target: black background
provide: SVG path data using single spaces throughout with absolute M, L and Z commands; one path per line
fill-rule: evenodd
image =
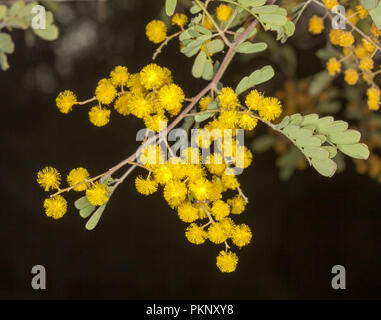
M 96 229 L 90 232 L 84 229 L 85 223 L 72 204 L 79 194 L 70 194 L 68 213 L 58 222 L 44 216 L 42 202 L 47 195 L 35 182 L 37 171 L 47 165 L 56 166 L 64 176 L 73 168 L 84 165 L 94 175 L 99 174 L 136 150 L 135 134 L 143 125 L 139 119 L 124 118 L 113 112 L 110 125 L 98 129 L 88 122 L 86 107 L 79 107 L 68 115 L 61 115 L 55 106 L 55 98 L 60 90 L 71 89 L 83 100 L 91 96 L 98 80 L 106 76 L 116 64 L 127 65 L 131 72 L 136 72 L 150 61 L 154 46 L 147 41 L 144 35 L 145 24 L 154 17 L 158 17 L 163 1 L 107 1 L 107 20 L 98 21 L 96 5 L 89 3 L 68 4 L 75 13 L 74 24 L 81 20 L 91 21 L 96 28 L 96 42 L 82 50 L 73 61 L 73 70 L 64 75 L 57 70 L 57 51 L 53 45 L 37 39 L 36 46 L 29 48 L 25 45 L 23 32 L 15 31 L 16 52 L 8 58 L 12 69 L 0 73 L 1 208 L 0 233 L 0 299 L 88 299 L 314 299 L 381 298 L 380 209 L 380 185 L 365 176 L 358 176 L 350 162 L 346 172 L 331 179 L 323 178 L 311 169 L 299 171 L 285 184 L 279 180 L 273 153 L 255 155 L 253 165 L 239 177 L 243 188 L 250 201 L 246 211 L 235 220 L 250 225 L 254 234 L 252 244 L 237 252 L 240 260 L 237 271 L 231 274 L 221 274 L 215 265 L 215 259 L 220 248 L 209 243 L 199 246 L 191 245 L 183 236 L 186 226 L 166 204 L 160 192 L 148 198 L 136 193 L 132 178 L 117 189 Z M 183 87 L 188 97 L 195 95 L 206 83 L 190 78 L 191 61 L 178 53 L 178 43 L 173 41 L 156 62 L 173 70 L 174 81 Z M 241 74 L 264 64 L 261 58 L 245 63 L 234 62 L 223 80 L 225 84 L 235 86 Z M 315 60 L 312 49 L 300 52 L 299 75 L 308 75 L 323 67 Z M 336 264 L 345 265 L 347 273 L 347 290 L 336 291 L 331 288 L 331 268 Z M 38 264 L 45 266 L 47 273 L 47 290 L 34 291 L 31 286 L 32 267 Z M 71 30 L 71 24 L 59 23 L 63 37 Z M 282 79 L 275 79 L 267 90 L 279 89 Z M 49 70 L 45 88 L 41 79 L 41 70 Z

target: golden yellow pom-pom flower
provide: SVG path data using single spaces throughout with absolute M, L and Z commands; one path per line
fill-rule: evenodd
M 335 58 L 333 57 L 329 59 L 326 66 L 329 73 L 332 76 L 341 71 L 341 63 Z
M 343 47 L 350 47 L 354 42 L 354 38 L 351 32 L 347 31 L 346 32 L 342 32 L 339 38 L 339 45 Z
M 128 69 L 126 67 L 122 66 L 117 66 L 111 73 L 110 75 L 111 81 L 114 86 L 126 86 L 128 81 L 129 75 Z
M 178 209 L 178 215 L 181 220 L 188 223 L 193 222 L 199 218 L 199 210 L 195 207 L 189 202 L 185 202 L 179 206 Z
M 239 103 L 237 94 L 236 94 L 232 88 L 228 87 L 224 88 L 222 88 L 218 96 L 219 101 L 219 105 L 221 109 L 227 109 L 236 108 Z
M 154 105 L 152 101 L 149 96 L 143 95 L 145 94 L 138 92 L 134 92 L 136 93 L 132 94 L 129 100 L 128 104 L 128 108 L 132 114 L 139 118 L 143 118 L 148 115 L 153 111 Z
M 242 247 L 247 245 L 250 243 L 252 236 L 251 230 L 250 229 L 247 225 L 243 224 L 236 226 L 232 232 L 232 239 L 233 243 L 239 247 Z
M 374 64 L 372 58 L 365 56 L 360 61 L 359 68 L 365 71 L 369 71 L 373 69 Z
M 49 191 L 50 189 L 54 190 L 59 188 L 61 177 L 60 173 L 54 168 L 49 166 L 44 168 L 37 173 L 37 181 L 40 186 L 44 188 L 45 191 Z
M 362 38 L 362 42 L 364 47 L 368 53 L 373 53 L 376 48 L 375 47 L 372 43 L 364 38 Z
M 339 29 L 332 29 L 330 32 L 329 36 L 330 40 L 333 45 L 339 45 L 340 42 L 340 38 L 343 33 L 343 31 Z
M 159 88 L 163 85 L 167 77 L 167 76 L 164 70 L 159 66 L 153 63 L 144 67 L 140 72 L 140 81 L 147 90 L 150 90 L 154 88 L 158 89 Z
M 184 94 L 182 89 L 178 86 L 174 84 L 169 84 L 171 85 L 166 85 L 161 88 L 158 93 L 158 98 L 162 107 L 168 111 L 172 116 L 177 115 L 180 111 L 182 107 L 182 104 L 184 100 Z
M 126 116 L 131 113 L 131 106 L 129 103 L 130 100 L 132 96 L 132 93 L 130 92 L 126 92 L 120 96 L 115 102 L 114 107 L 116 111 L 122 115 Z
M 144 123 L 147 128 L 155 132 L 158 132 L 166 128 L 168 120 L 166 116 L 162 114 L 156 114 L 156 115 L 144 117 Z
M 92 124 L 98 127 L 100 127 L 104 126 L 108 123 L 110 119 L 110 115 L 111 111 L 105 108 L 103 108 L 99 106 L 95 106 L 91 108 L 89 112 L 89 119 Z
M 241 214 L 245 209 L 246 203 L 244 199 L 239 195 L 238 195 L 231 199 L 226 200 L 231 207 L 231 213 L 234 214 Z
M 206 96 L 202 98 L 201 98 L 199 102 L 200 110 L 204 111 L 208 109 L 209 104 L 212 102 L 212 98 L 210 96 Z
M 345 75 L 344 79 L 349 85 L 353 85 L 357 83 L 359 76 L 356 70 L 352 69 L 348 69 L 345 71 Z
M 230 214 L 230 209 L 229 205 L 225 202 L 221 200 L 218 200 L 214 202 L 211 209 L 211 212 L 217 221 L 219 221 L 226 217 Z
M 148 39 L 148 40 L 156 44 L 163 42 L 166 38 L 166 34 L 167 30 L 166 26 L 164 22 L 160 20 L 153 20 L 146 25 L 146 35 Z
M 114 100 L 117 95 L 117 91 L 113 84 L 112 84 L 111 80 L 107 79 L 101 79 L 98 83 L 98 85 L 95 92 L 96 97 L 99 102 L 103 104 L 109 104 L 114 101 Z
M 323 19 L 315 15 L 309 20 L 309 31 L 314 34 L 320 34 L 324 29 L 324 23 Z
M 170 181 L 165 185 L 164 190 L 164 197 L 165 199 L 172 208 L 176 208 L 177 207 L 186 199 L 187 193 L 187 189 L 184 183 L 179 181 Z
M 350 9 L 346 10 L 346 19 L 352 23 L 354 25 L 356 25 L 359 20 L 359 17 L 358 16 L 352 8 L 348 8 Z
M 234 175 L 225 173 L 221 176 L 222 182 L 223 187 L 225 191 L 229 189 L 233 190 L 237 189 L 240 185 L 239 181 L 237 179 Z
M 86 190 L 89 185 L 89 183 L 81 183 L 89 179 L 90 175 L 88 171 L 84 168 L 80 167 L 81 168 L 72 169 L 67 177 L 67 181 L 70 186 L 74 186 L 78 184 L 80 184 L 79 185 L 72 189 L 78 192 Z
M 209 196 L 213 190 L 212 188 L 213 186 L 211 182 L 204 178 L 200 178 L 190 183 L 189 187 L 190 191 L 192 191 L 194 195 L 197 200 L 202 201 L 207 200 Z
M 188 21 L 188 19 L 186 15 L 182 13 L 181 14 L 177 13 L 172 17 L 172 25 L 177 25 L 183 28 L 184 26 Z
M 45 199 L 44 202 L 43 207 L 44 205 L 46 215 L 55 219 L 58 219 L 62 217 L 67 211 L 67 201 L 60 195 L 58 195 L 53 197 Z
M 324 4 L 327 8 L 331 10 L 337 5 L 338 5 L 338 1 L 336 0 L 323 0 Z
M 257 125 L 258 120 L 250 115 L 248 114 L 241 114 L 239 120 L 238 125 L 239 123 L 239 127 L 245 130 L 249 130 L 250 131 L 254 129 Z
M 277 98 L 273 97 L 267 97 L 269 98 L 264 98 L 261 106 L 258 111 L 259 114 L 261 118 L 268 121 L 272 121 L 279 117 L 282 112 L 282 107 L 280 102 Z
M 381 36 L 381 30 L 379 29 L 378 28 L 375 24 L 376 23 L 372 23 L 371 29 L 371 33 L 376 37 L 377 37 Z
M 217 257 L 217 266 L 220 270 L 222 272 L 229 273 L 235 271 L 238 263 L 238 258 L 236 254 L 232 252 L 228 251 L 230 252 L 221 251 Z
M 148 195 L 152 194 L 156 191 L 158 187 L 158 183 L 153 179 L 152 178 L 148 178 L 146 179 L 140 176 L 137 176 L 135 180 L 135 185 L 138 192 L 144 195 Z
M 95 182 L 90 188 L 86 190 L 86 196 L 90 203 L 96 206 L 100 206 L 107 202 L 109 198 L 108 197 L 108 193 L 107 186 L 104 184 L 97 182 Z
M 367 55 L 368 54 L 367 51 L 363 45 L 357 45 L 355 48 L 354 52 L 357 58 L 361 59 Z
M 214 222 L 208 229 L 208 239 L 212 242 L 216 244 L 218 244 L 222 243 L 227 240 L 228 236 L 222 224 L 218 222 Z
M 216 13 L 217 19 L 223 22 L 228 21 L 230 17 L 232 12 L 232 8 L 229 6 L 224 4 L 220 4 L 216 11 Z
M 206 158 L 206 162 L 205 166 L 206 166 L 210 173 L 217 175 L 222 175 L 224 172 L 226 168 L 226 163 L 225 165 L 223 157 L 221 153 L 216 153 L 212 154 Z
M 360 4 L 356 6 L 356 8 L 359 18 L 362 19 L 366 18 L 368 15 L 368 11 Z
M 194 244 L 200 244 L 204 243 L 207 238 L 207 232 L 202 228 L 197 225 L 198 224 L 193 223 L 186 229 L 186 233 L 185 234 L 188 241 Z
M 205 16 L 203 24 L 203 28 L 204 27 L 209 30 L 212 30 L 214 27 L 213 23 L 209 18 L 208 16 Z
M 72 110 L 72 108 L 76 103 L 77 105 L 77 100 L 76 96 L 72 91 L 68 90 L 61 92 L 56 99 L 56 104 L 58 108 L 62 113 L 66 114 Z
M 368 104 L 368 106 L 370 110 L 377 110 L 379 109 L 380 97 L 380 91 L 378 88 L 372 87 L 367 90 Z
M 263 95 L 256 90 L 252 90 L 247 96 L 245 102 L 246 105 L 249 109 L 254 110 L 259 110 L 262 106 L 264 99 Z

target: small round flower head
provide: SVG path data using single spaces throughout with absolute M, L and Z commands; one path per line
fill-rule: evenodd
M 89 119 L 92 124 L 98 127 L 101 127 L 106 125 L 110 120 L 110 115 L 111 111 L 105 108 L 99 107 L 101 106 L 95 106 L 91 108 L 89 112 Z
M 205 165 L 210 173 L 213 174 L 214 174 L 219 176 L 223 174 L 226 168 L 226 165 L 223 157 L 221 153 L 216 153 L 212 154 L 206 158 L 206 163 Z
M 198 224 L 192 223 L 186 230 L 185 234 L 188 241 L 194 244 L 200 244 L 204 243 L 207 238 L 207 232 L 202 228 L 197 225 Z
M 148 146 L 141 150 L 141 153 L 138 154 L 138 160 L 147 167 L 150 168 L 154 168 L 159 164 L 164 162 L 164 155 L 159 145 L 153 144 L 148 145 Z
M 359 67 L 361 70 L 368 71 L 372 70 L 374 65 L 372 58 L 365 56 L 360 61 Z
M 356 25 L 359 20 L 359 18 L 356 12 L 351 8 L 350 7 L 347 11 L 346 9 L 346 19 L 352 23 L 354 25 Z
M 362 43 L 366 51 L 371 54 L 375 51 L 376 48 L 375 47 L 372 43 L 364 38 L 362 38 Z
M 44 168 L 37 173 L 37 181 L 40 186 L 46 191 L 57 189 L 59 188 L 61 177 L 60 173 L 54 168 L 49 166 Z
M 208 180 L 204 178 L 200 178 L 190 183 L 189 186 L 190 191 L 192 191 L 194 195 L 197 200 L 202 201 L 208 200 L 209 196 L 213 191 L 212 187 L 213 187 L 212 183 Z
M 117 95 L 117 91 L 113 84 L 112 84 L 111 80 L 107 79 L 101 79 L 98 83 L 96 90 L 95 89 L 95 94 L 98 101 L 103 104 L 108 104 L 112 103 Z
M 120 96 L 115 102 L 114 107 L 116 111 L 122 115 L 126 116 L 131 113 L 131 106 L 129 103 L 129 102 L 132 97 L 132 93 L 130 92 L 126 92 Z
M 254 129 L 257 125 L 258 120 L 250 115 L 251 114 L 241 114 L 239 118 L 239 120 L 238 124 L 240 128 L 250 131 Z
M 162 185 L 164 185 L 168 183 L 173 180 L 173 174 L 170 168 L 167 164 L 160 164 L 153 169 L 154 173 L 154 177 L 157 182 Z
M 219 222 L 222 226 L 224 228 L 225 232 L 229 238 L 230 236 L 231 238 L 234 229 L 235 227 L 234 221 L 230 218 L 226 217 L 228 218 L 225 218 Z
M 376 37 L 380 37 L 381 35 L 381 30 L 379 29 L 378 28 L 375 23 L 372 23 L 371 29 L 371 33 Z
M 166 26 L 164 22 L 160 20 L 153 20 L 146 25 L 146 35 L 148 39 L 148 40 L 156 44 L 163 42 L 166 38 L 166 34 L 167 30 Z
M 162 68 L 156 64 L 152 63 L 144 67 L 140 72 L 140 80 L 144 87 L 148 90 L 150 90 L 154 88 L 158 89 L 159 88 L 163 85 L 167 77 L 167 75 L 163 69 L 164 68 Z
M 247 96 L 245 102 L 246 106 L 250 109 L 252 110 L 256 110 L 256 111 L 260 109 L 262 105 L 264 98 L 262 94 L 256 90 L 252 90 Z
M 214 27 L 213 23 L 208 16 L 205 16 L 204 18 L 203 27 L 209 30 L 212 30 Z
M 329 73 L 332 76 L 341 71 L 341 63 L 335 58 L 333 57 L 329 59 L 326 66 Z
M 220 102 L 219 103 L 220 108 L 223 109 L 233 109 L 237 107 L 239 103 L 237 94 L 236 94 L 232 88 L 228 87 L 224 88 L 222 88 L 218 96 Z
M 218 222 L 214 222 L 216 223 L 211 224 L 208 229 L 208 239 L 212 242 L 216 244 L 220 244 L 227 240 L 228 236 L 222 224 Z
M 187 223 L 193 222 L 199 218 L 199 216 L 198 209 L 189 202 L 183 202 L 178 208 L 178 215 L 180 219 L 184 222 L 189 222 Z
M 185 201 L 187 194 L 187 189 L 184 183 L 179 181 L 174 180 L 167 183 L 164 188 L 164 197 L 165 199 L 172 208 L 176 208 L 177 207 L 184 201 Z
M 56 99 L 56 104 L 58 108 L 60 111 L 61 112 L 65 114 L 69 113 L 74 105 L 77 104 L 77 100 L 76 95 L 71 91 L 68 90 L 61 92 Z
M 354 50 L 354 52 L 357 57 L 357 58 L 362 59 L 364 57 L 368 55 L 367 51 L 363 45 L 357 45 Z
M 152 178 L 148 178 L 146 179 L 140 176 L 137 176 L 135 180 L 135 185 L 138 192 L 144 195 L 148 195 L 152 194 L 157 191 L 158 183 L 153 179 Z
M 229 20 L 230 17 L 232 12 L 232 8 L 230 6 L 223 4 L 222 4 L 217 7 L 216 13 L 217 19 L 224 22 Z
M 90 203 L 94 205 L 95 206 L 100 206 L 107 202 L 109 198 L 108 195 L 107 185 L 97 182 L 95 182 L 91 187 L 86 190 L 86 196 Z
M 339 45 L 343 47 L 350 47 L 354 42 L 354 38 L 351 32 L 347 31 L 343 31 L 339 38 Z
M 81 168 L 72 169 L 67 177 L 67 181 L 70 187 L 71 186 L 79 185 L 72 189 L 79 192 L 87 189 L 89 185 L 89 183 L 82 183 L 85 181 L 89 179 L 90 175 L 88 171 L 84 168 L 80 167 Z
M 224 190 L 225 191 L 230 189 L 233 190 L 237 189 L 240 185 L 240 184 L 237 179 L 233 174 L 228 174 L 224 173 L 221 177 L 221 179 Z
M 366 18 L 368 15 L 368 11 L 360 4 L 356 6 L 356 8 L 359 18 L 362 19 Z
M 330 32 L 329 36 L 330 40 L 333 45 L 339 45 L 340 41 L 340 38 L 343 33 L 344 32 L 340 29 L 332 29 Z
M 239 195 L 238 195 L 231 199 L 226 200 L 231 207 L 231 213 L 234 214 L 241 214 L 245 209 L 246 203 L 244 199 Z
M 233 149 L 233 154 L 235 166 L 241 168 L 246 168 L 250 166 L 252 162 L 252 158 L 253 156 L 250 150 L 244 146 L 237 146 L 237 147 Z
M 235 227 L 232 232 L 232 236 L 231 237 L 233 242 L 236 246 L 241 247 L 248 245 L 251 241 L 252 235 L 250 228 L 245 224 L 242 224 Z
M 125 67 L 121 66 L 117 66 L 111 73 L 110 75 L 111 81 L 114 86 L 126 86 L 128 81 L 129 75 L 128 69 Z
M 58 195 L 53 197 L 45 199 L 44 202 L 43 207 L 44 205 L 46 215 L 55 219 L 58 219 L 62 217 L 67 211 L 67 201 L 60 195 Z
M 140 74 L 138 73 L 134 73 L 136 74 L 130 74 L 130 75 L 127 82 L 127 86 L 130 90 L 130 91 L 134 93 L 137 92 L 141 93 L 145 91 L 145 89 L 142 83 L 141 84 Z
M 235 110 L 231 110 L 227 111 L 222 110 L 219 114 L 218 120 L 221 125 L 222 125 L 223 129 L 235 129 L 240 117 L 239 113 Z
M 230 209 L 229 205 L 225 202 L 221 200 L 218 200 L 214 202 L 211 209 L 211 212 L 214 216 L 217 221 L 219 221 L 223 219 L 229 215 L 230 213 Z
M 372 87 L 367 90 L 368 104 L 368 106 L 370 110 L 377 110 L 379 109 L 380 97 L 380 91 L 378 88 Z
M 265 120 L 270 121 L 272 121 L 278 118 L 282 112 L 282 107 L 279 100 L 277 98 L 273 97 L 263 98 L 263 102 L 261 107 L 258 111 L 260 116 L 261 117 Z
M 181 14 L 177 13 L 172 17 L 172 25 L 177 25 L 182 28 L 185 26 L 188 21 L 188 19 L 186 15 L 182 13 Z
M 219 255 L 217 257 L 217 261 L 216 263 L 221 272 L 228 273 L 235 271 L 238 263 L 238 258 L 236 254 L 232 252 L 230 252 L 220 251 Z
M 320 34 L 324 29 L 324 23 L 323 19 L 315 15 L 309 20 L 309 32 L 311 32 L 313 34 Z
M 168 120 L 166 116 L 162 114 L 156 114 L 156 115 L 144 117 L 144 123 L 147 128 L 155 132 L 158 132 L 166 128 Z
M 344 77 L 345 82 L 349 84 L 350 85 L 355 85 L 357 83 L 359 76 L 356 70 L 352 69 L 347 69 L 345 72 L 345 79 Z
M 205 97 L 201 98 L 199 102 L 200 110 L 203 111 L 207 110 L 210 103 L 212 102 L 212 98 L 209 96 L 203 96 Z
M 154 107 L 154 105 L 152 101 L 149 96 L 146 96 L 142 93 L 134 92 L 136 93 L 132 94 L 129 100 L 128 105 L 129 105 L 128 109 L 131 110 L 131 114 L 132 114 L 139 118 L 143 118 L 147 116 L 153 111 Z
M 338 1 L 336 0 L 323 0 L 324 4 L 327 8 L 331 10 L 337 5 L 338 5 Z
M 158 98 L 160 102 L 160 105 L 169 112 L 172 116 L 177 115 L 180 111 L 182 107 L 182 104 L 184 100 L 184 94 L 182 89 L 178 86 L 174 84 L 169 84 L 171 85 L 166 85 L 161 88 L 158 93 Z

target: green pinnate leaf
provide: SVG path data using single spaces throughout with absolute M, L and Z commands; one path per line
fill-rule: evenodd
M 367 146 L 363 143 L 357 143 L 353 144 L 348 144 L 338 145 L 339 150 L 343 153 L 353 158 L 360 159 L 364 159 L 364 160 L 368 159 L 369 155 L 369 150 Z

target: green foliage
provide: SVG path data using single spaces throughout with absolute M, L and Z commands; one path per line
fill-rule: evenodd
M 58 29 L 54 24 L 53 14 L 49 11 L 46 11 L 46 29 L 35 29 L 31 28 L 32 24 L 33 19 L 35 15 L 32 11 L 35 6 L 38 5 L 38 2 L 31 2 L 25 5 L 24 1 L 17 1 L 10 6 L 0 5 L 0 31 L 3 29 L 10 31 L 14 28 L 25 30 L 30 27 L 37 36 L 45 40 L 52 41 L 57 39 L 59 34 Z M 14 44 L 10 35 L 4 32 L 0 32 L 0 66 L 2 70 L 7 70 L 9 66 L 7 58 L 7 54 L 12 54 L 14 51 Z
M 168 16 L 172 16 L 173 15 L 177 5 L 177 0 L 166 0 L 166 4 L 165 9 L 166 7 L 166 12 Z
M 267 65 L 268 66 L 265 66 L 260 69 L 256 70 L 248 76 L 245 77 L 240 81 L 235 90 L 236 93 L 239 94 L 257 85 L 267 81 L 271 79 L 274 75 L 275 74 L 273 69 L 271 66 Z
M 368 7 L 369 8 L 368 11 L 373 20 L 377 27 L 377 28 L 381 29 L 381 2 L 378 2 L 378 4 L 376 6 L 377 0 L 367 0 L 369 1 L 364 1 Z

